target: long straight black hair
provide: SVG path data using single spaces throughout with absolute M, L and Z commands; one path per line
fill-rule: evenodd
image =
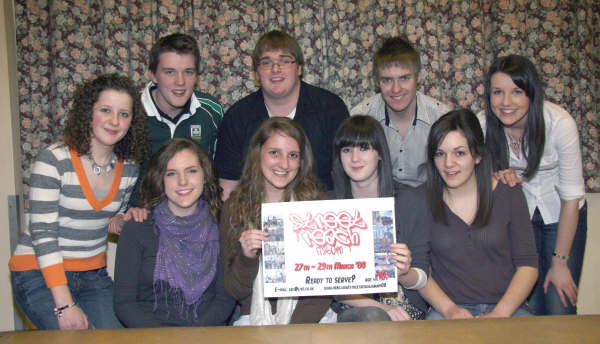
M 336 133 L 334 140 L 332 175 L 335 198 L 342 199 L 353 198 L 350 183 L 350 179 L 344 170 L 340 157 L 341 149 L 345 147 L 369 147 L 375 150 L 379 155 L 380 159 L 378 163 L 378 197 L 391 197 L 394 193 L 394 185 L 389 150 L 383 129 L 378 121 L 369 116 L 363 115 L 356 115 L 348 118 L 341 124 Z
M 490 154 L 485 144 L 482 130 L 478 120 L 472 111 L 465 109 L 458 109 L 449 112 L 438 119 L 432 126 L 428 137 L 427 152 L 427 161 L 428 179 L 426 185 L 430 207 L 434 221 L 448 225 L 443 205 L 443 195 L 446 185 L 437 168 L 434 161 L 435 155 L 441 143 L 450 132 L 459 131 L 466 139 L 469 150 L 474 159 L 480 157 L 480 162 L 475 167 L 475 172 L 478 196 L 477 212 L 472 224 L 475 227 L 484 227 L 489 221 L 492 205 L 492 163 Z
M 530 102 L 524 135 L 521 139 L 522 154 L 527 162 L 527 166 L 523 174 L 526 179 L 532 178 L 537 172 L 544 149 L 545 139 L 545 128 L 543 112 L 544 91 L 536 69 L 532 62 L 523 56 L 515 55 L 509 55 L 496 59 L 492 64 L 486 77 L 485 86 L 486 138 L 486 144 L 494 159 L 494 169 L 500 170 L 509 168 L 509 150 L 504 128 L 501 122 L 492 111 L 490 99 L 491 93 L 491 79 L 494 74 L 499 72 L 509 75 L 514 83 L 524 91 Z

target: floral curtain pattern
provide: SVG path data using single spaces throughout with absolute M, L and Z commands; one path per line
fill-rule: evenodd
M 75 85 L 100 73 L 117 72 L 129 75 L 141 90 L 147 81 L 148 50 L 159 37 L 174 32 L 185 32 L 195 37 L 199 44 L 202 58 L 197 87 L 215 96 L 227 107 L 257 88 L 251 68 L 251 54 L 258 36 L 270 30 L 279 28 L 297 38 L 305 55 L 304 80 L 338 93 L 350 107 L 376 92 L 372 76 L 372 55 L 384 36 L 403 35 L 416 45 L 422 56 L 421 89 L 427 94 L 450 103 L 470 108 L 476 112 L 483 108 L 483 77 L 488 66 L 496 56 L 512 53 L 528 56 L 535 62 L 546 85 L 546 97 L 566 108 L 577 121 L 581 139 L 587 191 L 600 192 L 600 151 L 598 133 L 600 129 L 600 3 L 596 0 L 487 0 L 469 1 L 447 0 L 233 0 L 164 0 L 159 2 L 142 0 L 15 0 L 19 97 L 21 128 L 22 163 L 25 186 L 28 181 L 29 167 L 39 150 L 59 138 Z

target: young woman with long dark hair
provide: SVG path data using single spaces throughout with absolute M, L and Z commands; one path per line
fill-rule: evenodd
M 537 259 L 533 234 L 529 220 L 524 196 L 519 186 L 511 187 L 498 182 L 492 175 L 492 161 L 484 142 L 483 134 L 476 117 L 471 111 L 462 109 L 449 112 L 434 123 L 429 134 L 427 151 L 428 173 L 427 190 L 431 212 L 434 219 L 431 231 L 431 277 L 420 293 L 432 306 L 426 319 L 450 319 L 479 317 L 503 317 L 530 315 L 525 306 L 525 301 L 534 286 L 537 276 Z
M 390 244 L 390 257 L 396 268 L 400 292 L 396 294 L 364 295 L 351 295 L 339 297 L 334 307 L 338 312 L 338 322 L 373 321 L 424 319 L 427 306 L 417 291 L 425 285 L 429 268 L 429 229 L 431 220 L 423 192 L 408 186 L 401 185 L 393 181 L 389 150 L 383 129 L 378 121 L 369 116 L 357 115 L 345 120 L 338 130 L 334 139 L 333 176 L 335 197 L 339 199 L 360 198 L 394 197 L 395 207 L 396 243 Z
M 485 95 L 486 109 L 477 115 L 486 134 L 486 144 L 492 155 L 497 176 L 502 180 L 513 174 L 505 174 L 514 170 L 525 194 L 538 250 L 540 273 L 538 282 L 528 303 L 536 315 L 555 314 L 575 314 L 579 281 L 585 248 L 587 229 L 587 207 L 583 197 L 585 192 L 578 130 L 574 120 L 562 107 L 544 100 L 543 86 L 533 63 L 523 56 L 510 55 L 497 58 L 492 64 L 485 80 Z

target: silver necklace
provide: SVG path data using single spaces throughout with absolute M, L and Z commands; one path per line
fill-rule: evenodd
M 98 176 L 103 175 L 107 175 L 113 170 L 115 166 L 117 161 L 117 157 L 114 151 L 111 158 L 106 164 L 102 165 L 98 164 L 93 158 L 90 152 L 87 156 L 88 161 L 92 164 L 92 172 L 96 175 Z
M 507 134 L 507 135 L 509 139 L 509 144 L 511 148 L 515 154 L 518 159 L 520 159 L 521 145 L 521 141 L 514 138 L 510 135 Z

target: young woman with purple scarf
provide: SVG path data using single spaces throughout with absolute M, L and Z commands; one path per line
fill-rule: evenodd
M 225 293 L 219 241 L 219 230 L 216 222 L 221 206 L 219 186 L 208 156 L 191 139 L 174 139 L 165 145 L 155 154 L 150 162 L 142 184 L 142 205 L 151 211 L 147 219 L 140 223 L 132 221 L 126 223 L 120 237 L 116 256 L 114 306 L 117 316 L 126 327 L 207 326 L 226 325 L 234 306 L 234 300 Z

